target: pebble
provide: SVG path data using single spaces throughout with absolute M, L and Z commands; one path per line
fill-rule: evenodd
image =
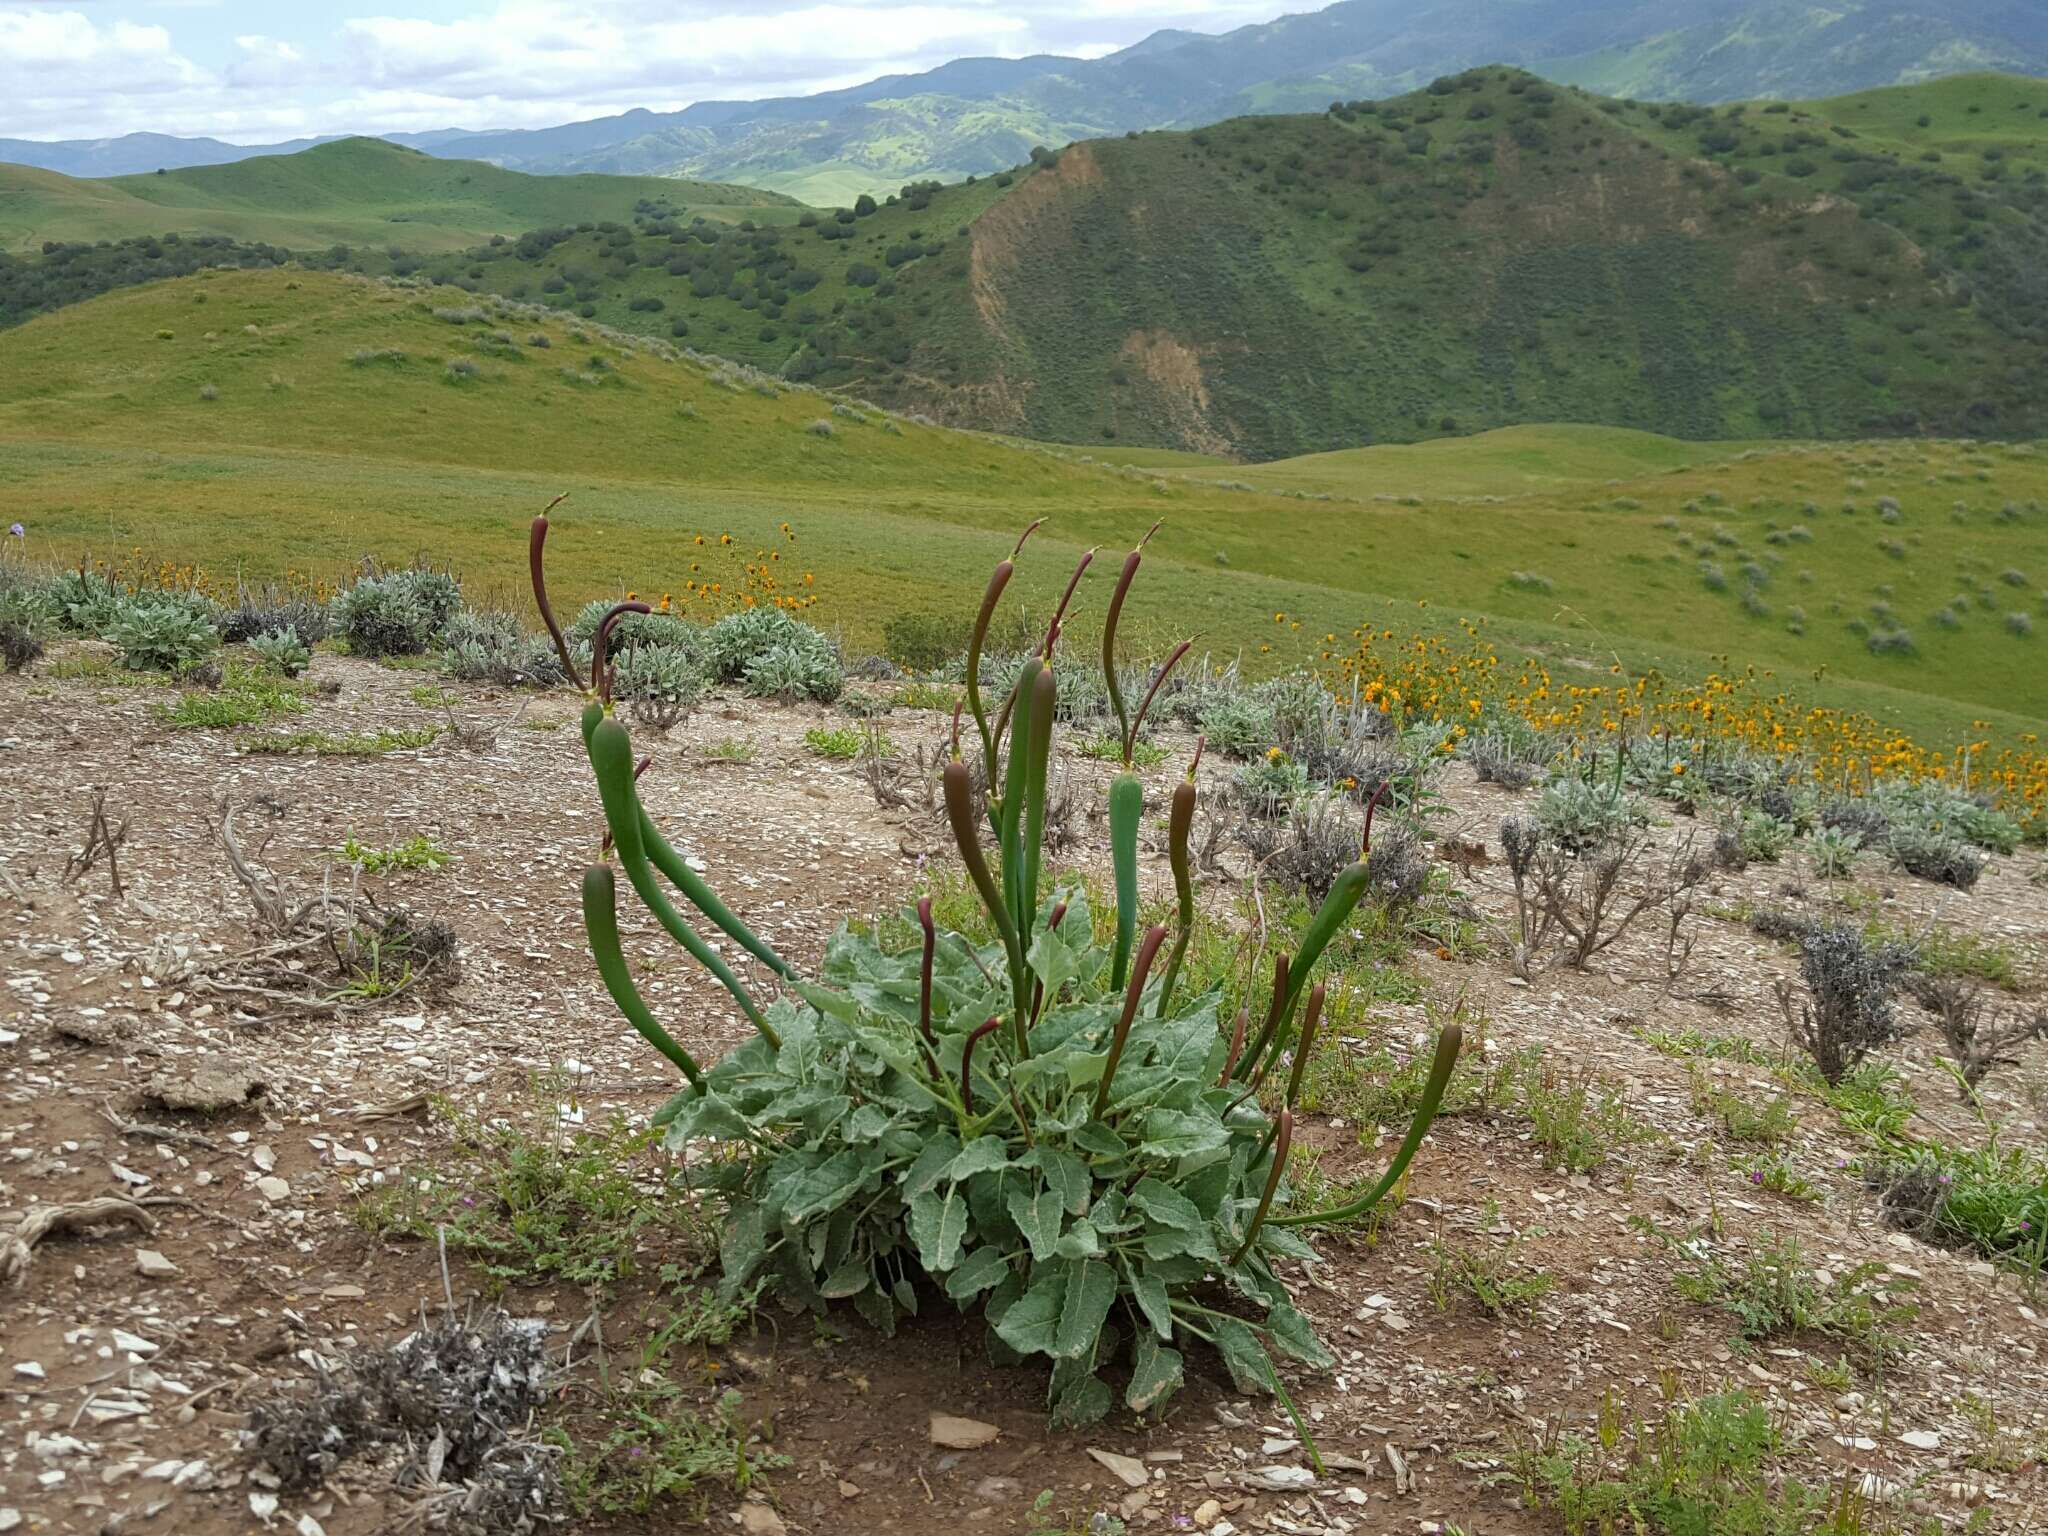
M 46 1379 L 46 1373 L 41 1363 L 31 1360 L 16 1361 L 13 1366 L 13 1374 L 27 1379 L 40 1381 Z
M 138 1273 L 147 1278 L 165 1278 L 178 1273 L 177 1266 L 159 1251 L 150 1249 L 138 1249 L 135 1254 Z
M 260 1178 L 256 1181 L 256 1189 L 266 1200 L 274 1203 L 289 1199 L 291 1192 L 291 1187 L 286 1179 L 274 1175 Z
M 17 1509 L 10 1507 L 0 1507 L 0 1533 L 10 1532 L 20 1527 L 23 1522 L 23 1518 Z

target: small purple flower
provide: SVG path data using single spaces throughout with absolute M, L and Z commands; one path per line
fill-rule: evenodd
M 1751 1175 L 1751 1182 L 1755 1185 L 1761 1185 L 1764 1181 L 1764 1173 L 1760 1170 L 1752 1170 Z
M 10 536 L 19 539 L 25 538 L 26 532 L 25 526 L 17 521 L 10 526 L 9 531 Z

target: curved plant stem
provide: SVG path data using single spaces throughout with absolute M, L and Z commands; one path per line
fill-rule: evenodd
M 970 1117 L 973 1113 L 973 1102 L 971 1085 L 971 1066 L 975 1047 L 981 1039 L 1000 1026 L 1000 1016 L 991 1016 L 986 1022 L 976 1027 L 968 1036 L 963 1045 L 961 1073 L 961 1086 L 964 1112 Z
M 1241 1008 L 1237 1014 L 1225 1064 L 1216 1086 L 1221 1089 L 1228 1085 L 1234 1068 L 1244 1045 L 1249 1023 L 1249 1011 Z
M 604 703 L 610 705 L 615 668 L 610 664 L 608 652 L 611 629 L 620 618 L 629 613 L 648 614 L 653 611 L 648 604 L 636 600 L 615 604 L 601 619 L 593 639 L 592 664 L 592 686 Z
M 919 1027 L 928 1049 L 936 1051 L 936 1043 L 932 1023 L 932 996 L 936 935 L 932 912 L 932 901 L 929 896 L 919 897 L 916 909 L 922 937 L 920 978 Z
M 1090 1118 L 1101 1120 L 1107 1109 L 1111 1087 L 1154 960 L 1166 936 L 1166 928 L 1155 924 L 1147 933 L 1139 948 L 1127 990 L 1123 1010 L 1115 1028 Z
M 773 972 L 786 980 L 797 979 L 795 969 L 727 907 L 703 877 L 694 871 L 660 833 L 642 805 L 641 814 L 643 843 L 649 860 L 707 918 Z
M 1078 586 L 1080 579 L 1092 561 L 1097 551 L 1092 548 L 1084 552 L 1052 617 L 1042 648 L 1042 658 L 1048 665 L 1052 662 L 1056 646 L 1061 633 L 1064 616 Z
M 1374 1208 L 1399 1181 L 1413 1159 L 1436 1116 L 1456 1066 L 1463 1034 L 1456 1024 L 1447 1025 L 1441 1033 L 1431 1071 L 1409 1131 L 1379 1183 L 1366 1194 L 1345 1205 L 1320 1212 L 1300 1213 L 1274 1218 L 1274 1225 L 1297 1226 L 1332 1224 L 1350 1220 Z
M 1021 903 L 1018 919 L 1021 933 L 1030 933 L 1036 922 L 1046 820 L 1046 795 L 1050 753 L 1057 699 L 1056 682 L 1051 667 L 1042 667 L 1033 679 L 1031 707 L 1032 728 L 1028 741 L 1024 780 L 1025 803 L 1022 809 L 1025 821 L 1020 851 L 1022 860 Z
M 641 829 L 643 813 L 634 790 L 631 743 L 623 727 L 608 717 L 599 721 L 590 734 L 589 754 L 620 863 L 640 900 L 656 917 L 666 931 L 721 982 L 771 1048 L 779 1048 L 780 1038 L 732 970 L 684 921 L 657 884 L 646 855 Z
M 1284 1012 L 1292 966 L 1290 955 L 1284 951 L 1276 956 L 1272 996 L 1267 1017 L 1258 1036 L 1239 1061 L 1236 1075 L 1241 1079 L 1252 1078 L 1261 1058 L 1277 1031 Z
M 1190 940 L 1195 915 L 1190 860 L 1191 831 L 1197 797 L 1195 778 L 1204 742 L 1198 738 L 1196 750 L 1184 781 L 1175 787 L 1171 801 L 1169 819 L 1169 863 L 1176 892 L 1177 908 L 1177 930 L 1163 980 L 1156 1011 L 1162 1018 L 1167 1014 Z
M 1284 1108 L 1291 1111 L 1296 1104 L 1307 1062 L 1315 1039 L 1326 994 L 1325 985 L 1319 982 L 1311 989 L 1300 1033 L 1295 1042 L 1292 1066 L 1283 1103 Z M 1259 1150 L 1263 1152 L 1273 1139 L 1273 1127 L 1269 1126 Z
M 969 710 L 976 722 L 981 739 L 992 791 L 994 786 L 994 742 L 979 690 L 979 668 L 983 650 L 996 607 L 1015 569 L 1015 560 L 1029 536 L 1041 524 L 1042 518 L 1028 525 L 1018 539 L 1011 556 L 997 565 L 986 589 L 970 639 L 965 676 L 965 695 Z
M 1286 1165 L 1292 1137 L 1292 1111 L 1284 1106 L 1280 1111 L 1275 1123 L 1277 1138 L 1273 1149 L 1272 1162 L 1264 1190 L 1242 1243 L 1229 1262 L 1234 1267 L 1241 1263 L 1252 1248 L 1260 1229 L 1265 1223 Z
M 609 994 L 633 1028 L 678 1068 L 700 1096 L 708 1090 L 695 1059 L 664 1030 L 637 991 L 624 958 L 616 917 L 616 882 L 610 865 L 598 864 L 586 868 L 582 883 L 582 902 L 587 934 L 595 962 Z
M 981 850 L 973 812 L 970 775 L 965 763 L 956 758 L 946 764 L 942 772 L 942 785 L 948 821 L 962 861 L 1003 941 L 1011 977 L 1013 998 L 1021 1005 L 1024 1000 L 1023 957 L 1007 903 L 997 886 Z
M 540 616 L 552 640 L 569 682 L 580 692 L 584 686 L 562 629 L 553 611 L 547 595 L 544 568 L 544 549 L 549 527 L 548 514 L 570 494 L 565 492 L 556 496 L 542 513 L 532 520 L 529 537 L 529 563 L 531 584 Z

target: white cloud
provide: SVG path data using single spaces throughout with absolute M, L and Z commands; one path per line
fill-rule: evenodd
M 228 0 L 212 9 L 152 0 L 147 9 L 169 25 L 0 0 L 0 137 L 93 137 L 142 129 L 252 141 L 307 133 L 538 126 L 644 107 L 668 111 L 702 99 L 795 95 L 852 85 L 879 75 L 916 72 L 962 56 L 1055 52 L 1097 57 L 1164 25 L 1218 31 L 1279 13 L 1272 0 L 954 0 L 486 0 L 421 13 L 402 0 L 356 0 L 302 9 L 262 0 Z M 144 0 L 117 0 L 95 13 L 142 10 Z

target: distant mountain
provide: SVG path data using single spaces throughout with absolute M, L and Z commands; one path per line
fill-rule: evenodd
M 135 132 L 107 139 L 44 141 L 0 138 L 0 162 L 42 168 L 73 177 L 106 177 L 229 163 L 253 157 L 295 153 L 343 136 L 305 138 L 260 145 L 237 145 L 210 138 L 185 138 L 149 132 Z
M 1703 101 L 1812 98 L 1978 70 L 2048 76 L 2048 3 L 2038 0 L 1686 0 L 1344 0 L 1325 8 L 1215 35 L 1165 30 L 1104 58 L 975 58 L 808 97 L 700 102 L 675 113 L 640 110 L 545 129 L 391 134 L 393 142 L 524 171 L 687 176 L 773 188 L 816 204 L 842 204 L 919 179 L 985 174 L 1022 161 L 1032 147 L 1164 127 L 1187 127 L 1240 114 L 1317 110 L 1332 100 L 1395 94 L 1472 66 L 1501 62 L 1617 97 Z M 0 158 L 85 176 L 235 160 L 304 145 L 242 147 L 135 133 L 119 139 L 45 144 L 0 139 Z
M 1188 127 L 1240 114 L 1319 110 L 1331 100 L 1395 94 L 1476 65 L 1501 62 L 1619 97 L 1705 101 L 1818 97 L 1972 71 L 2048 75 L 2048 5 L 2039 0 L 1758 0 L 1691 0 L 1683 7 L 1640 0 L 1344 0 L 1328 8 L 1214 35 L 1168 30 L 1102 59 L 971 59 L 812 97 L 701 103 L 672 114 L 641 111 L 548 129 L 474 135 L 461 140 L 461 154 L 524 170 L 689 175 L 777 188 L 810 203 L 842 204 L 916 180 L 991 173 L 1023 160 L 1032 147 L 1164 127 Z
M 443 158 L 375 139 L 345 139 L 284 155 L 251 157 L 226 164 L 103 179 L 74 178 L 39 168 L 0 164 L 0 250 L 36 250 L 45 244 L 203 236 L 310 252 L 340 245 L 399 246 L 410 252 L 447 251 L 549 225 L 623 221 L 638 213 L 683 218 L 794 220 L 799 210 L 789 199 L 770 191 L 665 178 L 590 175 L 534 176 L 480 162 Z

